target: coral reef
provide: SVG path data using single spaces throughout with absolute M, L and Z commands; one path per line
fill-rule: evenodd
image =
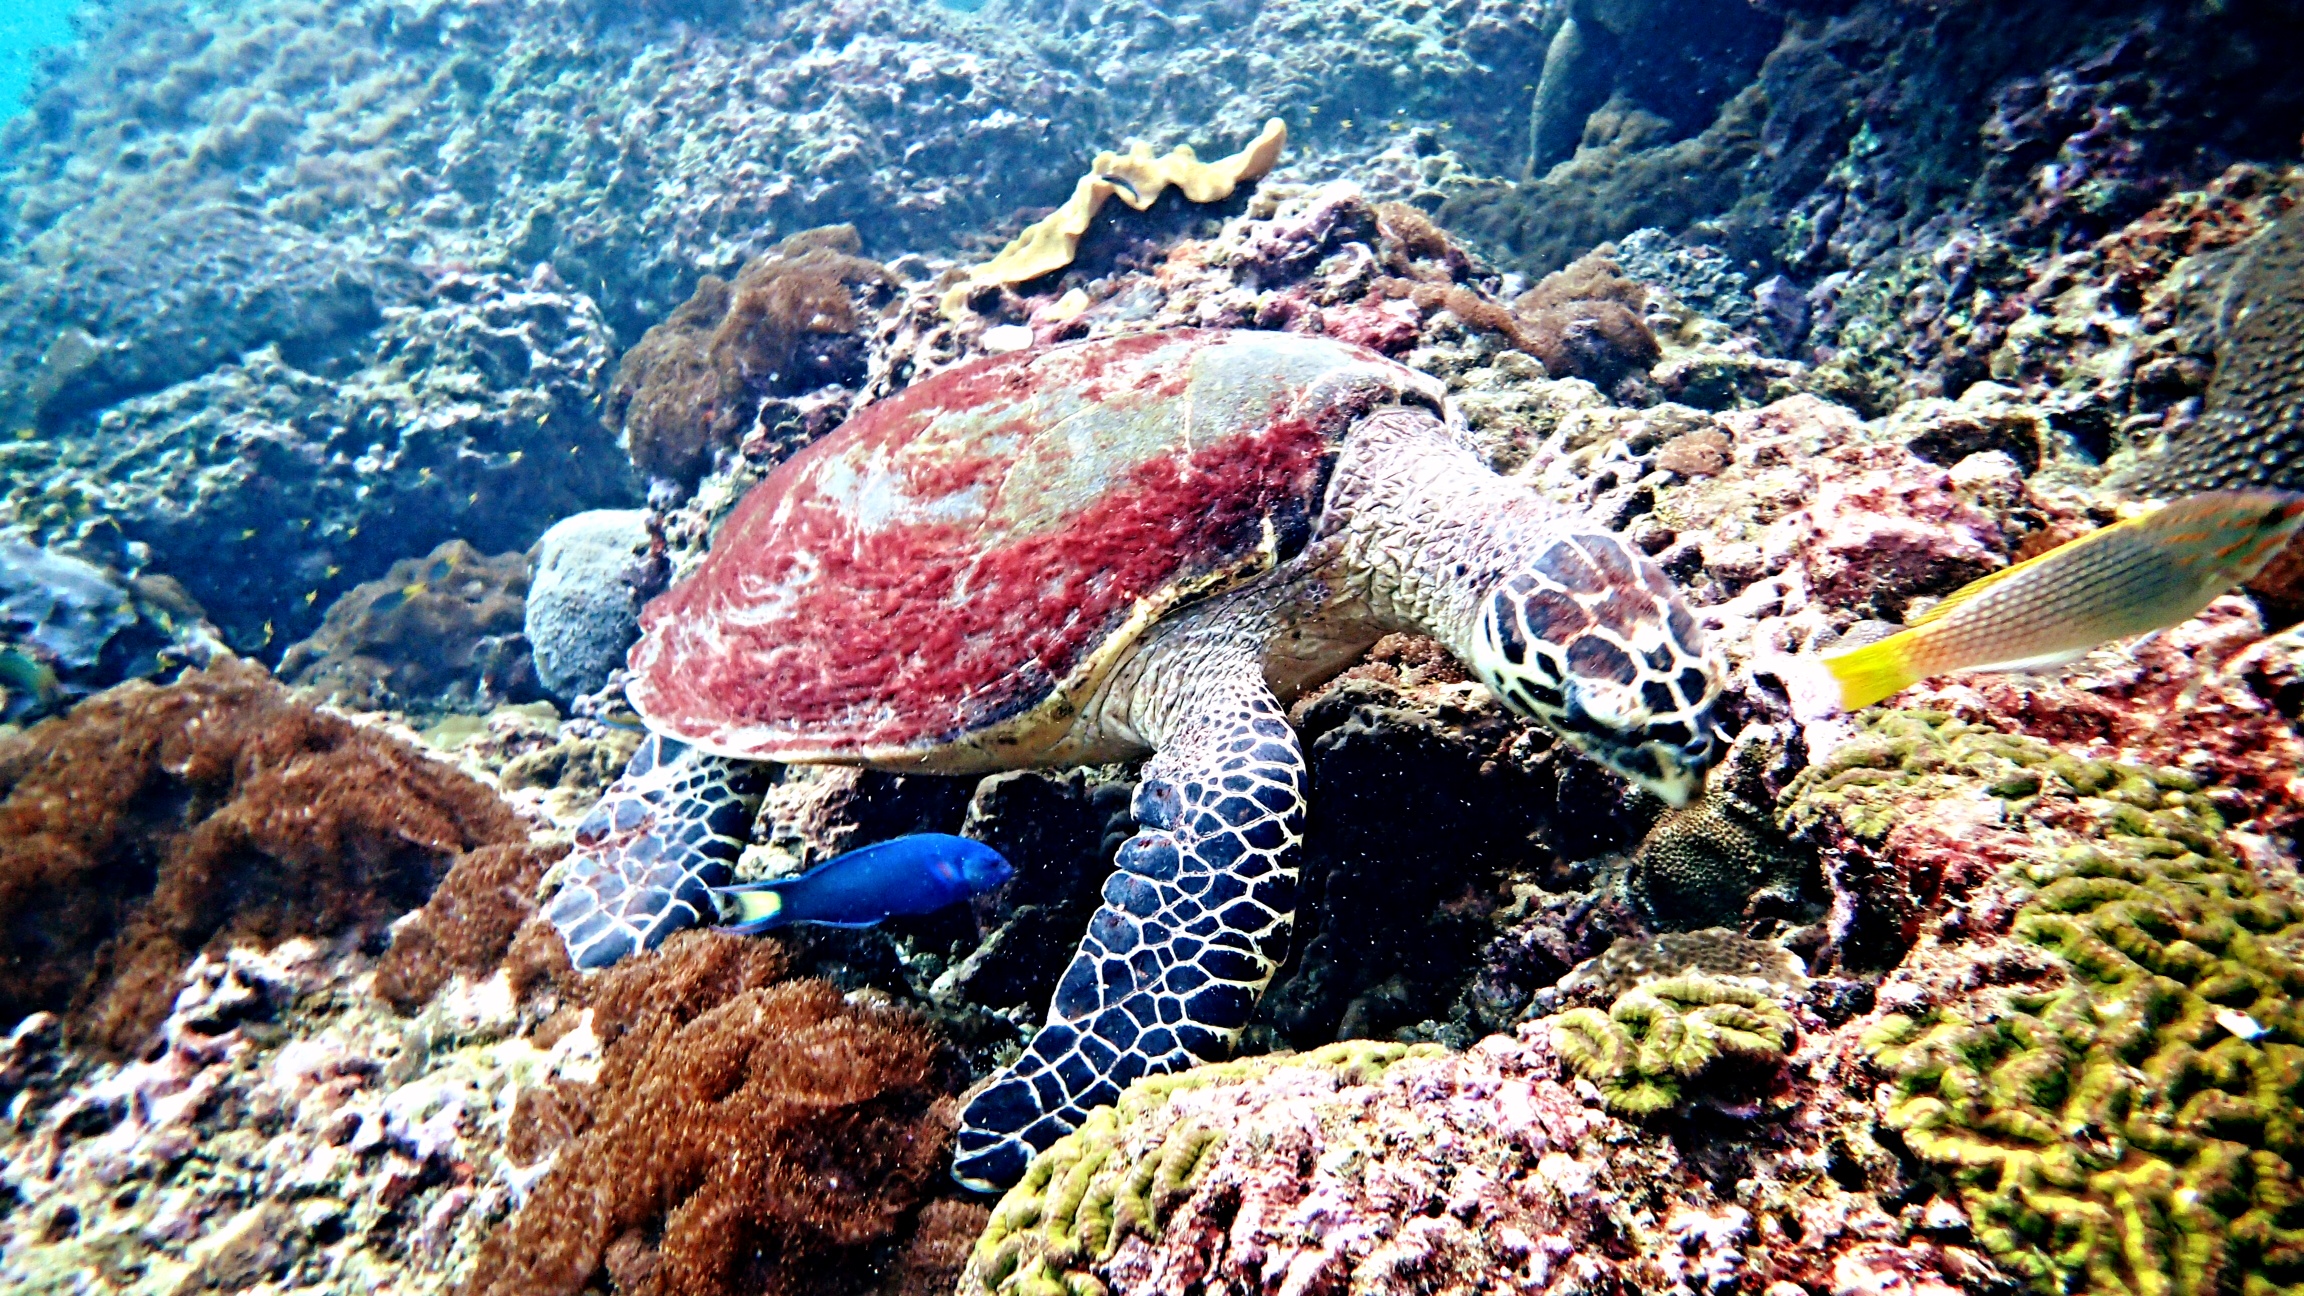
M 1148 144 L 1138 140 L 1127 153 L 1099 152 L 1075 186 L 1072 196 L 1053 213 L 1023 230 L 987 262 L 970 268 L 963 279 L 945 291 L 940 303 L 947 314 L 964 309 L 969 298 L 984 287 L 1022 284 L 1070 265 L 1080 241 L 1106 200 L 1116 195 L 1133 210 L 1146 211 L 1172 186 L 1188 201 L 1201 205 L 1228 198 L 1240 184 L 1261 179 L 1277 162 L 1287 139 L 1287 126 L 1277 117 L 1268 120 L 1256 137 L 1237 152 L 1211 162 L 1201 163 L 1190 146 L 1180 145 L 1166 155 L 1155 156 Z
M 565 829 L 629 753 L 613 675 L 634 603 L 693 560 L 732 500 L 859 401 L 990 350 L 1174 326 L 1288 329 L 1363 342 L 1446 381 L 1489 462 L 1653 555 L 1686 590 L 1736 679 L 1730 720 L 1771 739 L 1699 806 L 1669 815 L 1495 707 L 1429 643 L 1395 638 L 1296 706 L 1317 786 L 1297 944 L 1247 1047 L 1342 1047 L 1165 1078 L 1058 1148 L 986 1228 L 970 1289 L 1926 1293 L 2294 1286 L 2295 855 L 2304 821 L 2304 648 L 2260 637 L 2294 609 L 2230 598 L 2189 624 L 2046 675 L 1940 679 L 1859 718 L 1795 719 L 1783 662 L 2111 518 L 2124 455 L 2197 456 L 2283 367 L 2281 269 L 2296 223 L 2294 0 L 2224 8 L 2124 0 L 2076 13 L 2011 3 L 1406 0 L 989 0 L 977 15 L 922 2 L 425 4 L 254 0 L 212 13 L 110 6 L 0 141 L 0 448 L 5 630 L 74 696 L 196 655 L 201 608 L 246 652 L 307 640 L 347 594 L 456 536 L 504 554 L 577 510 L 639 503 L 638 465 L 671 480 L 648 512 L 543 542 L 524 618 L 540 674 L 572 706 L 428 718 L 420 739 Z M 970 913 L 764 945 L 695 937 L 626 980 L 580 979 L 531 915 L 554 849 L 474 784 L 229 665 L 167 688 L 129 687 L 0 744 L 0 858 L 13 1029 L 0 1043 L 0 1285 L 18 1290 L 949 1289 L 985 1213 L 946 1195 L 937 1159 L 949 1093 L 1007 1057 L 1043 1005 L 1128 821 L 1129 767 L 946 780 L 785 770 L 744 871 L 762 877 L 895 832 L 968 826 L 1017 861 L 1017 885 Z M 1089 227 L 1060 274 L 974 287 L 958 319 L 940 302 L 1110 140 L 1246 139 L 1283 113 L 1290 154 L 1248 193 Z M 447 686 L 395 687 L 347 702 L 437 702 Z
M 646 515 L 639 510 L 595 510 L 563 519 L 544 532 L 529 556 L 532 575 L 525 604 L 523 625 L 541 685 L 556 696 L 569 699 L 598 691 L 624 662 L 626 652 L 637 637 L 641 589 L 652 542 Z
M 485 557 L 461 540 L 449 540 L 422 558 L 401 559 L 381 579 L 355 586 L 332 605 L 318 630 L 308 639 L 290 646 L 281 659 L 280 674 L 291 684 L 329 702 L 369 710 L 422 706 L 485 711 L 506 700 L 525 700 L 535 695 L 535 673 L 523 632 L 529 573 L 527 559 L 517 552 Z
M 724 1291 L 817 1292 L 851 1290 L 874 1245 L 892 1237 L 937 1186 L 954 1111 L 936 1044 L 915 1018 L 893 1008 L 850 1003 L 824 982 L 781 982 L 782 961 L 772 945 L 719 934 L 691 932 L 613 971 L 593 993 L 595 1025 L 605 1045 L 597 1084 L 558 1107 L 569 1137 L 555 1149 L 530 1140 L 527 1152 L 554 1154 L 518 1217 L 482 1249 L 466 1293 L 575 1292 L 606 1278 L 620 1291 L 701 1293 Z
M 1400 635 L 1380 643 L 1365 663 L 1296 706 L 1320 813 L 1307 825 L 1297 958 L 1268 991 L 1251 1034 L 1291 1047 L 1310 1048 L 1340 1039 L 1375 1037 L 1449 1018 L 1452 1003 L 1512 901 L 1511 880 L 1532 875 L 1550 881 L 1572 847 L 1555 839 L 1559 806 L 1573 780 L 1562 771 L 1580 761 L 1506 713 L 1478 684 L 1464 680 L 1452 659 L 1429 641 Z M 1372 785 L 1392 789 L 1381 805 L 1343 791 Z M 1444 847 L 1428 831 L 1433 823 L 1450 824 Z M 1590 824 L 1587 831 L 1601 837 L 1610 825 Z
M 1576 1073 L 1595 1083 L 1608 1110 L 1624 1116 L 1648 1117 L 1670 1110 L 1684 1101 L 1684 1087 L 1703 1083 L 1722 1064 L 1741 1082 L 1767 1077 L 1789 1053 L 1797 1033 L 1790 1015 L 1763 991 L 1695 974 L 1642 982 L 1618 996 L 1605 1013 L 1593 1008 L 1574 1008 L 1550 1019 L 1560 1055 Z
M 167 686 L 127 683 L 5 742 L 0 757 L 0 909 L 9 915 L 0 1018 L 12 1021 L 37 1010 L 65 1011 L 68 1038 L 103 1052 L 139 1049 L 170 1007 L 180 970 L 205 947 L 353 931 L 380 942 L 386 924 L 422 901 L 461 852 L 525 840 L 520 822 L 485 787 L 397 742 L 295 702 L 259 668 L 228 661 Z
M 743 266 L 732 284 L 712 275 L 701 278 L 693 295 L 624 355 L 606 402 L 606 419 L 619 430 L 633 465 L 649 476 L 691 482 L 710 466 L 713 453 L 733 448 L 763 413 L 763 400 L 771 395 L 798 395 L 826 385 L 856 385 L 863 375 L 858 333 L 868 321 L 858 305 L 877 306 L 895 282 L 885 268 L 856 254 L 862 247 L 853 225 L 799 231 Z
M 2295 903 L 2229 852 L 2214 790 L 2179 770 L 2075 757 L 2044 742 L 1913 711 L 1871 718 L 1855 740 L 1794 782 L 1799 814 L 1829 806 L 1848 828 L 1921 867 L 1949 856 L 1924 844 L 1947 820 L 1919 812 L 1980 787 L 2035 833 L 1973 817 L 1961 872 L 1940 878 L 1948 894 L 1980 886 L 1995 867 L 2010 869 L 1970 920 L 2049 957 L 2005 986 L 1981 985 L 1881 1017 L 1866 1038 L 1898 1086 L 1885 1118 L 1916 1156 L 1957 1185 L 1978 1237 L 2003 1264 L 2041 1290 L 2200 1290 L 2296 1282 L 2295 1240 L 2285 1217 L 2296 1199 L 2299 1145 L 2287 1125 L 2295 996 L 2304 979 L 2292 949 L 2304 926 Z

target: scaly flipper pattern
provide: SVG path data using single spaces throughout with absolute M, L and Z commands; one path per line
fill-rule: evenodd
M 1046 1024 L 1018 1060 L 967 1104 L 958 1135 L 953 1174 L 964 1183 L 986 1189 L 1014 1182 L 1035 1153 L 1070 1132 L 1138 1076 L 1176 1071 L 1226 1056 L 1288 949 L 1295 905 L 1307 772 L 1299 741 L 1262 677 L 1260 656 L 1244 645 L 1195 662 L 1190 680 L 1176 690 L 1175 726 L 1146 765 L 1131 808 L 1141 830 L 1121 847 L 1088 932 L 1053 996 Z
M 747 838 L 768 778 L 765 764 L 708 755 L 660 735 L 649 734 L 618 779 L 578 827 L 566 878 L 548 913 L 578 969 L 600 968 L 659 944 L 671 931 L 719 920 L 711 888 L 727 884 Z

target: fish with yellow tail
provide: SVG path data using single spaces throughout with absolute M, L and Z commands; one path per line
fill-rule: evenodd
M 2304 493 L 2242 489 L 2194 495 L 2106 527 L 1973 582 L 1946 597 L 1899 632 L 1856 647 L 1824 653 L 1819 661 L 1845 712 L 1869 706 L 1927 678 L 1958 671 L 2036 669 L 2065 661 L 2106 643 L 2176 625 L 2196 615 L 2219 595 L 2250 579 L 2304 526 Z

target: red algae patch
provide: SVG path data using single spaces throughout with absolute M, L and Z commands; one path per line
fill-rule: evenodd
M 135 1051 L 168 1010 L 182 966 L 209 946 L 355 932 L 380 943 L 387 924 L 426 899 L 454 860 L 478 847 L 525 842 L 523 822 L 485 786 L 396 740 L 301 704 L 259 667 L 229 661 L 166 686 L 126 683 L 0 745 L 0 1022 L 43 1010 L 64 1012 L 68 1039 L 108 1054 Z
M 850 1001 L 825 981 L 782 981 L 785 963 L 776 945 L 716 933 L 685 933 L 604 975 L 591 997 L 605 1050 L 597 1084 L 555 1086 L 525 1112 L 545 1137 L 522 1139 L 519 1150 L 532 1158 L 557 1153 L 519 1215 L 486 1243 L 462 1296 L 553 1296 L 611 1283 L 618 1293 L 708 1296 L 713 1293 L 836 1293 L 874 1289 L 880 1250 L 913 1229 L 915 1211 L 948 1185 L 943 1171 L 959 1076 L 929 1030 L 907 1011 Z M 919 1246 L 903 1254 L 902 1270 L 923 1275 L 947 1273 L 956 1266 L 954 1233 L 976 1218 L 946 1209 L 923 1217 Z

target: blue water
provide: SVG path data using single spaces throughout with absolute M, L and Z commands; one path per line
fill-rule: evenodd
M 0 7 L 0 119 L 21 111 L 42 53 L 74 39 L 73 15 L 80 7 L 80 0 L 9 0 Z

